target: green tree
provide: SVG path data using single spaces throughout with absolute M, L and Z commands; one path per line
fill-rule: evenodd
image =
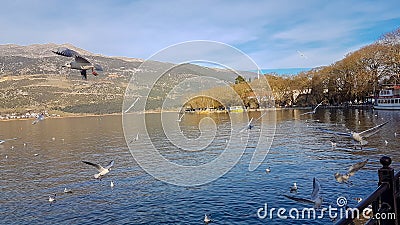
M 241 76 L 239 74 L 237 78 L 235 78 L 235 84 L 246 83 L 246 80 Z

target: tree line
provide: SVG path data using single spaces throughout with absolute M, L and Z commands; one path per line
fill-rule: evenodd
M 266 76 L 274 94 L 276 104 L 281 106 L 304 105 L 314 105 L 322 101 L 331 105 L 338 105 L 350 103 L 364 103 L 378 94 L 381 87 L 386 84 L 399 84 L 400 72 L 400 28 L 382 35 L 377 41 L 358 50 L 347 54 L 343 59 L 333 63 L 328 66 L 317 68 L 291 76 L 282 77 L 275 74 L 267 74 Z
M 315 105 L 322 101 L 326 104 L 333 105 L 340 105 L 352 103 L 367 103 L 367 99 L 371 99 L 378 94 L 381 87 L 386 84 L 400 84 L 400 27 L 395 30 L 383 35 L 375 42 L 348 54 L 343 59 L 326 66 L 312 69 L 293 76 L 283 76 L 275 74 L 264 74 L 269 84 L 259 83 L 259 85 L 269 86 L 277 106 L 306 106 Z M 243 77 L 238 76 L 230 87 L 217 87 L 196 94 L 191 97 L 189 95 L 185 106 L 188 108 L 198 109 L 215 108 L 224 108 L 224 106 L 238 105 L 242 105 L 248 108 L 254 108 L 263 107 L 255 97 L 251 87 L 257 86 L 257 82 L 264 79 L 254 79 L 247 82 Z

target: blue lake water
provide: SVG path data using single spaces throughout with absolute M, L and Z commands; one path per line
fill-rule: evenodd
M 0 224 L 203 224 L 204 214 L 209 214 L 213 220 L 212 224 L 333 224 L 328 215 L 321 219 L 311 220 L 280 219 L 276 216 L 259 219 L 256 212 L 267 204 L 269 208 L 296 208 L 301 209 L 310 205 L 295 202 L 284 197 L 283 194 L 291 195 L 288 190 L 295 181 L 300 189 L 294 196 L 308 198 L 311 194 L 313 177 L 317 178 L 321 184 L 321 195 L 324 199 L 324 206 L 336 207 L 336 199 L 342 196 L 347 198 L 349 206 L 356 205 L 355 197 L 365 197 L 377 187 L 377 169 L 380 168 L 379 160 L 382 155 L 391 156 L 393 161 L 392 167 L 398 170 L 400 166 L 400 155 L 398 148 L 400 135 L 396 137 L 394 133 L 400 134 L 399 123 L 400 111 L 391 111 L 320 109 L 315 115 L 299 116 L 302 110 L 285 110 L 276 112 L 276 133 L 270 150 L 266 158 L 256 170 L 249 171 L 249 164 L 255 145 L 250 139 L 249 146 L 237 164 L 231 170 L 215 181 L 198 186 L 190 187 L 177 186 L 155 179 L 140 167 L 130 153 L 123 133 L 121 116 L 86 117 L 78 118 L 47 119 L 35 125 L 28 121 L 12 121 L 0 122 L 0 139 L 19 138 L 0 144 L 0 168 L 2 172 L 2 178 L 0 182 Z M 218 154 L 219 148 L 224 148 L 223 140 L 231 130 L 229 126 L 229 118 L 227 114 L 211 114 L 207 115 L 186 114 L 179 127 L 187 137 L 196 137 L 198 130 L 196 125 L 200 119 L 210 116 L 220 130 L 215 140 L 206 150 L 207 154 L 200 152 L 188 153 L 178 153 L 175 146 L 165 145 L 162 137 L 153 140 L 155 144 L 165 148 L 164 156 L 178 163 L 196 164 L 206 163 Z M 326 128 L 341 131 L 355 130 L 359 132 L 386 121 L 390 121 L 378 133 L 368 139 L 369 143 L 364 150 L 352 150 L 351 141 L 345 138 L 335 138 L 331 134 L 323 133 L 316 128 Z M 350 165 L 369 158 L 368 164 L 351 178 L 352 185 L 338 184 L 332 175 L 336 172 L 345 173 Z M 94 180 L 95 169 L 80 161 L 84 160 L 106 164 L 112 159 L 116 161 L 112 171 L 101 180 Z M 160 125 L 154 124 L 147 132 L 162 133 Z M 57 193 L 56 202 L 49 204 L 48 196 Z M 333 139 L 337 140 L 337 148 L 333 149 L 329 141 Z M 73 193 L 69 194 L 62 193 L 65 187 L 72 189 Z M 250 117 L 258 118 L 261 112 L 251 112 Z M 248 132 L 255 132 L 260 125 L 261 120 L 255 123 L 255 128 Z M 158 114 L 146 114 L 150 120 Z M 264 172 L 267 167 L 272 168 L 270 173 Z M 115 182 L 115 188 L 110 187 L 111 180 Z M 193 160 L 194 156 L 200 159 Z

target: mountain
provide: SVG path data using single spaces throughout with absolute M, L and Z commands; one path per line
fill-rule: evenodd
M 22 46 L 12 44 L 0 45 L 0 114 L 9 113 L 24 113 L 31 110 L 35 111 L 52 110 L 60 114 L 65 113 L 93 113 L 97 114 L 121 112 L 125 90 L 134 74 L 139 74 L 134 78 L 136 93 L 147 93 L 152 87 L 149 109 L 154 109 L 159 107 L 161 101 L 164 94 L 171 92 L 174 98 L 188 98 L 180 93 L 196 92 L 210 86 L 206 81 L 195 85 L 175 88 L 174 86 L 191 77 L 202 76 L 212 77 L 232 82 L 236 76 L 232 71 L 210 68 L 192 64 L 175 65 L 163 62 L 149 61 L 143 64 L 143 60 L 134 58 L 107 56 L 92 53 L 69 44 L 51 44 L 38 44 Z M 88 75 L 88 81 L 81 80 L 80 71 L 67 69 L 60 67 L 73 59 L 57 55 L 51 52 L 60 47 L 66 47 L 76 51 L 94 63 L 100 64 L 104 71 L 97 76 Z M 153 81 L 162 74 L 163 76 L 153 88 Z
M 78 52 L 83 55 L 94 55 L 94 54 L 90 52 L 67 43 L 65 44 L 59 44 L 49 43 L 47 44 L 35 44 L 26 46 L 22 46 L 13 44 L 10 44 L 0 45 L 0 56 L 18 56 L 30 58 L 34 58 L 51 57 L 55 55 L 50 51 L 55 50 L 59 47 L 64 47 L 69 48 Z
M 74 46 L 70 44 L 55 44 L 52 43 L 48 44 L 37 44 L 25 46 L 13 45 L 15 44 L 0 45 L 0 75 L 23 75 L 46 74 L 65 74 L 66 70 L 62 71 L 61 66 L 73 60 L 70 58 L 64 57 L 57 55 L 52 52 L 56 50 L 60 47 L 66 47 L 76 51 L 90 60 L 103 66 L 106 75 L 117 73 L 120 75 L 124 75 L 129 77 L 129 73 L 131 73 L 141 64 L 142 60 L 140 59 L 130 59 L 123 57 L 109 57 L 98 54 L 94 54 L 85 50 Z M 79 75 L 79 70 L 74 73 Z

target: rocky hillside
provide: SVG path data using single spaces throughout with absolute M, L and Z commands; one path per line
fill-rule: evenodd
M 130 79 L 138 71 L 151 71 L 150 73 L 135 78 L 136 89 L 148 90 L 152 85 L 149 80 L 171 68 L 172 64 L 152 61 L 139 68 L 143 61 L 139 59 L 122 57 L 110 57 L 92 53 L 68 44 L 39 44 L 24 46 L 9 44 L 0 46 L 0 114 L 11 113 L 26 113 L 26 111 L 55 111 L 59 114 L 68 113 L 93 113 L 97 114 L 121 112 L 124 93 Z M 194 76 L 209 75 L 224 77 L 232 76 L 232 72 L 219 69 L 213 69 L 190 64 L 185 64 L 168 71 L 167 85 L 157 85 L 152 92 L 152 98 L 158 102 L 162 94 L 173 89 L 171 85 L 175 85 L 186 78 Z M 65 47 L 75 50 L 93 62 L 101 65 L 105 71 L 96 77 L 88 74 L 88 81 L 81 80 L 79 71 L 62 68 L 65 63 L 72 61 L 71 58 L 59 56 L 51 52 L 60 47 Z M 185 87 L 194 91 L 202 85 L 194 87 Z M 149 109 L 156 108 L 158 104 L 153 104 Z M 177 96 L 180 90 L 174 90 Z

